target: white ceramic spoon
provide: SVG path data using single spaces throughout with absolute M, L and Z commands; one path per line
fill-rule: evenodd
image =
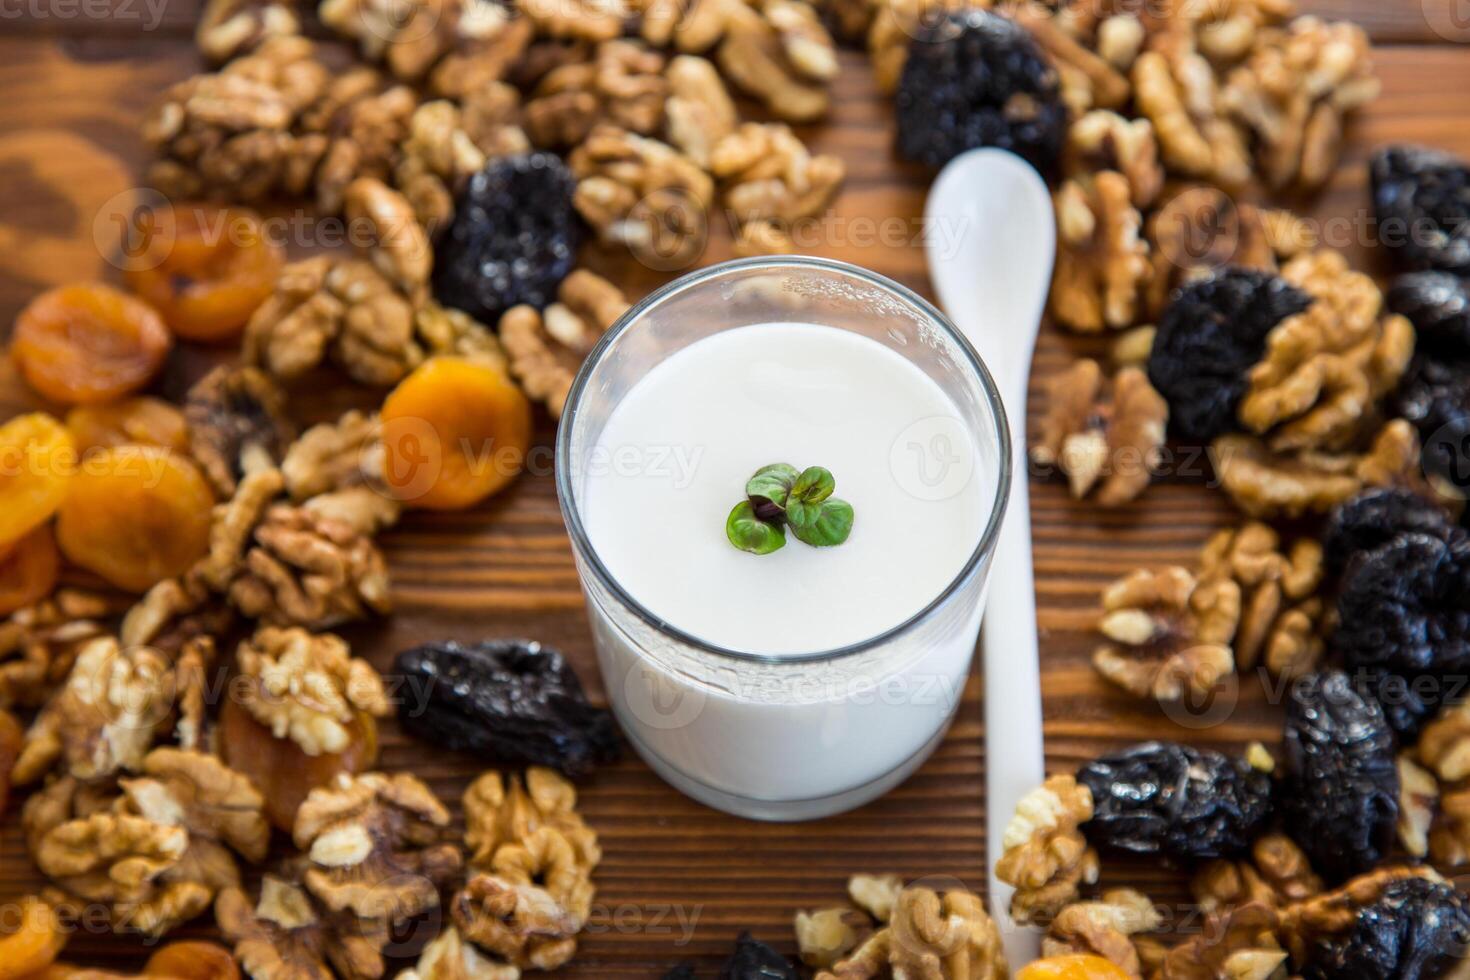
M 979 352 L 998 384 L 1009 420 L 1015 453 L 1008 509 L 998 540 L 982 631 L 985 675 L 987 815 L 991 907 L 1003 930 L 1009 961 L 1017 967 L 1037 955 L 1037 935 L 1008 921 L 1009 888 L 992 878 L 1004 830 L 1021 796 L 1041 782 L 1044 775 L 1041 703 L 1026 459 L 1026 396 L 1032 353 L 1049 286 L 1055 253 L 1055 228 L 1051 197 L 1043 180 L 1028 163 L 1008 151 L 979 148 L 957 157 L 944 168 L 930 190 L 924 213 L 930 276 L 941 306 Z

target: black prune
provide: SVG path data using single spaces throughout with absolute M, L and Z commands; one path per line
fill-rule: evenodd
M 722 967 L 719 980 L 798 980 L 798 973 L 788 960 L 768 945 L 756 939 L 748 932 L 742 932 L 737 941 L 735 951 Z
M 1466 956 L 1470 935 L 1470 900 L 1448 883 L 1413 877 L 1390 883 L 1378 900 L 1358 910 L 1354 924 L 1346 931 L 1315 943 L 1303 972 L 1304 980 L 1428 980 L 1445 976 Z
M 1267 334 L 1285 318 L 1305 310 L 1313 302 L 1309 295 L 1269 272 L 1229 267 L 1205 278 L 1188 283 L 1176 292 L 1160 318 L 1148 365 L 1149 380 L 1170 404 L 1169 429 L 1175 437 L 1202 445 L 1236 427 L 1236 408 L 1248 385 L 1247 372 L 1264 354 Z
M 400 699 L 400 721 L 410 734 L 455 750 L 474 752 L 487 764 L 538 765 L 556 768 L 570 776 L 584 776 L 598 764 L 614 761 L 621 751 L 615 724 L 609 711 L 591 706 L 576 675 L 560 653 L 530 640 L 500 640 L 465 646 L 452 642 L 428 644 L 401 652 L 395 660 L 395 671 L 412 695 Z
M 492 326 L 508 308 L 525 303 L 541 309 L 553 301 L 557 287 L 573 268 L 581 228 L 571 202 L 576 180 L 563 162 L 553 154 L 537 152 L 492 160 L 469 180 L 456 202 L 454 217 L 436 241 L 433 283 L 436 298 L 444 305 L 458 309 Z
M 1470 277 L 1470 169 L 1465 162 L 1445 152 L 1414 146 L 1390 146 L 1376 153 L 1369 164 L 1372 193 L 1382 243 L 1404 267 L 1415 269 L 1436 269 Z
M 1343 503 L 1332 513 L 1323 537 L 1325 568 L 1335 579 L 1345 571 L 1353 558 L 1386 544 L 1401 532 L 1415 532 L 1446 538 L 1452 533 L 1453 526 L 1446 512 L 1433 502 L 1410 490 L 1401 488 L 1370 489 Z
M 1332 647 L 1343 655 L 1344 664 L 1380 702 L 1391 728 L 1409 740 L 1443 702 L 1460 696 L 1470 673 L 1470 540 L 1458 528 L 1444 534 L 1405 532 L 1354 559 L 1344 576 L 1338 598 L 1339 624 L 1332 637 Z
M 1271 786 L 1269 777 L 1240 759 L 1172 742 L 1145 742 L 1118 753 L 1098 758 L 1078 771 L 1077 779 L 1091 790 L 1094 801 L 1094 817 L 1081 827 L 1088 840 L 1096 846 L 1140 854 L 1156 854 L 1183 860 L 1230 856 L 1248 848 L 1271 814 Z
M 898 151 L 904 158 L 939 167 L 966 150 L 990 145 L 1017 153 L 1046 175 L 1055 168 L 1067 124 L 1067 110 L 1060 100 L 1058 75 L 1027 31 L 1007 17 L 977 9 L 967 9 L 926 24 L 911 43 L 896 97 Z
M 1412 423 L 1418 432 L 1422 448 L 1421 457 L 1424 471 L 1461 490 L 1470 490 L 1470 356 L 1462 357 L 1440 356 L 1428 350 L 1416 354 L 1389 404 L 1392 412 Z
M 1415 350 L 1462 356 L 1470 355 L 1470 297 L 1463 279 L 1449 273 L 1430 271 L 1403 274 L 1395 278 L 1385 294 L 1386 304 L 1391 311 L 1405 316 L 1415 326 Z
M 1398 810 L 1398 776 L 1394 758 L 1395 738 L 1377 702 L 1361 694 L 1344 672 L 1335 670 L 1309 675 L 1290 687 L 1284 738 L 1284 773 L 1278 804 L 1286 831 L 1311 859 L 1312 868 L 1333 883 L 1374 866 L 1392 845 Z

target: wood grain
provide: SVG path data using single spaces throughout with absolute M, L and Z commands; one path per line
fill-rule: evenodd
M 979 676 L 968 684 L 957 722 L 932 761 L 882 801 L 835 819 L 796 826 L 738 821 L 690 803 L 630 758 L 597 774 L 582 789 L 582 810 L 603 838 L 607 855 L 598 873 L 598 914 L 577 961 L 556 976 L 610 980 L 654 977 L 682 958 L 702 962 L 706 974 L 741 929 L 749 928 L 791 950 L 790 914 L 840 899 L 846 877 L 856 871 L 952 876 L 976 888 L 984 882 L 983 735 Z M 111 195 L 126 189 L 143 160 L 136 125 L 153 96 L 196 66 L 188 36 L 193 0 L 171 0 L 154 32 L 114 19 L 59 19 L 48 6 L 11 8 L 31 13 L 4 21 L 0 45 L 0 319 L 5 324 L 45 283 L 112 276 L 93 239 L 94 216 Z M 1087 664 L 1097 592 L 1111 578 L 1142 564 L 1188 563 L 1211 530 L 1231 522 L 1231 509 L 1196 459 L 1193 472 L 1172 475 L 1131 506 L 1107 513 L 1072 502 L 1059 483 L 1033 479 L 1031 492 L 1044 679 L 1048 766 L 1065 771 L 1108 747 L 1149 737 L 1170 737 L 1229 747 L 1279 737 L 1279 713 L 1257 681 L 1245 678 L 1219 718 L 1169 718 L 1115 693 L 1097 679 Z M 399 609 L 391 619 L 345 631 L 360 652 L 386 668 L 396 650 L 428 638 L 534 637 L 567 651 L 599 700 L 601 696 L 575 574 L 549 472 L 534 472 L 475 512 L 412 515 L 385 537 Z M 1371 148 L 1386 141 L 1419 140 L 1470 155 L 1470 53 L 1433 33 L 1418 2 L 1319 0 L 1313 8 L 1360 19 L 1387 43 L 1376 54 L 1386 93 L 1355 123 L 1343 167 L 1323 196 L 1300 206 L 1318 218 L 1347 219 L 1339 245 L 1375 271 L 1362 163 Z M 810 251 L 863 264 L 928 293 L 919 223 L 929 173 L 893 160 L 891 105 L 876 92 L 860 56 L 848 55 L 829 121 L 806 132 L 817 150 L 842 155 L 851 178 Z M 382 764 L 418 772 L 450 800 L 479 769 L 473 759 L 426 751 L 388 726 Z M 0 827 L 0 900 L 8 901 L 39 887 L 13 814 Z M 80 934 L 67 956 L 93 964 L 136 968 L 146 953 L 135 939 Z M 1096 353 L 1104 343 L 1045 331 L 1033 375 L 1033 418 L 1042 381 L 1080 352 Z M 1118 867 L 1110 879 L 1140 885 L 1166 903 L 1182 902 L 1179 875 L 1162 867 Z M 664 279 L 625 256 L 598 254 L 593 262 L 637 293 Z M 187 349 L 178 354 L 159 388 L 174 395 L 220 353 Z M 321 418 L 354 397 L 342 385 L 299 391 L 297 403 L 304 415 Z M 35 404 L 7 365 L 0 369 L 0 415 Z M 728 234 L 716 227 L 704 263 L 729 256 Z M 438 925 L 431 921 L 395 949 L 406 954 Z M 537 443 L 549 448 L 553 428 L 543 421 Z M 208 922 L 185 929 L 187 935 L 209 935 Z

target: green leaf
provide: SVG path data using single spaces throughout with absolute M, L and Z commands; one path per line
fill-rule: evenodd
M 829 470 L 818 466 L 809 467 L 800 474 L 791 488 L 790 496 L 806 504 L 818 504 L 830 497 L 835 489 L 835 479 Z
M 815 514 L 801 524 L 792 522 L 792 533 L 804 543 L 816 547 L 826 547 L 839 545 L 845 542 L 850 534 L 854 519 L 854 511 L 849 503 L 832 497 L 809 509 Z
M 739 502 L 732 510 L 727 520 L 726 528 L 727 536 L 732 545 L 743 551 L 758 555 L 769 554 L 785 546 L 785 532 L 779 525 L 758 519 L 751 501 Z
M 765 465 L 747 482 L 745 490 L 747 496 L 765 519 L 772 519 L 779 516 L 769 508 L 761 505 L 768 502 L 777 512 L 785 508 L 789 494 L 799 475 L 795 467 L 784 463 Z

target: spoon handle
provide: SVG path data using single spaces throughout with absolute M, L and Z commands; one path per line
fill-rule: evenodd
M 1039 949 L 1037 934 L 1008 920 L 1011 888 L 994 877 L 994 869 L 1003 849 L 1004 831 L 1021 797 L 1043 781 L 1044 767 L 1038 645 L 1035 606 L 1028 486 L 1024 464 L 1018 466 L 1012 483 L 1006 517 L 1000 532 L 982 629 L 985 698 L 987 846 L 991 886 L 990 907 L 1002 930 L 1009 961 L 1016 966 L 1034 959 Z

